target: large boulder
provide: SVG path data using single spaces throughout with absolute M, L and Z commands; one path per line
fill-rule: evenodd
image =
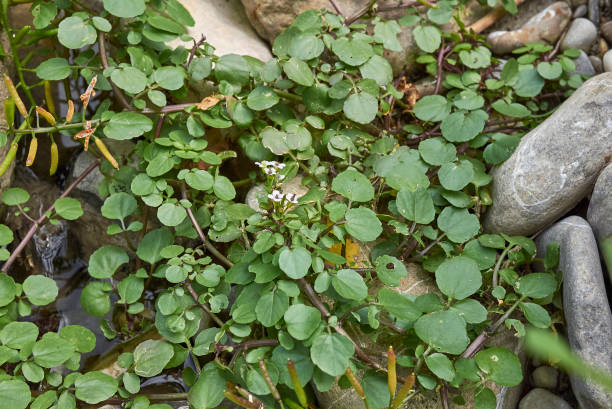
M 593 230 L 598 241 L 601 255 L 607 267 L 608 274 L 612 276 L 612 162 L 602 171 L 598 178 L 593 191 L 587 214 L 587 218 Z
M 492 172 L 493 180 L 493 205 L 485 216 L 484 228 L 489 232 L 503 232 L 507 234 L 529 235 L 548 226 L 572 208 L 582 198 L 590 192 L 597 177 L 608 161 L 612 151 L 612 73 L 605 73 L 589 79 L 546 120 L 522 138 L 520 144 L 510 158 Z
M 597 244 L 592 230 L 587 221 L 577 216 L 570 216 L 557 223 L 540 235 L 536 241 L 538 253 L 544 256 L 548 243 L 558 242 L 560 246 L 559 270 L 563 272 L 563 307 L 566 320 L 570 347 L 586 361 L 611 374 L 612 370 L 612 316 L 606 292 L 605 284 L 597 249 Z M 574 376 L 570 376 L 573 391 L 582 409 L 612 409 L 612 394 L 593 382 Z

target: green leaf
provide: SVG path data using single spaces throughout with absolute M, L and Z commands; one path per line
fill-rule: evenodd
M 10 206 L 14 206 L 25 203 L 29 200 L 30 196 L 26 190 L 19 188 L 8 188 L 2 192 L 2 201 L 5 205 Z
M 454 98 L 453 102 L 457 108 L 468 110 L 473 110 L 481 108 L 484 106 L 484 98 L 473 90 L 463 90 Z
M 374 25 L 374 36 L 377 41 L 383 43 L 383 47 L 389 50 L 394 51 L 402 51 L 403 49 L 401 43 L 398 41 L 397 36 L 401 31 L 399 24 L 394 20 L 387 21 L 380 21 Z
M 14 236 L 12 230 L 7 226 L 3 224 L 0 224 L 0 246 L 3 246 L 9 244 L 14 240 Z
M 92 22 L 95 27 L 98 31 L 106 32 L 110 32 L 112 28 L 112 26 L 109 21 L 105 18 L 97 16 L 92 17 Z
M 515 287 L 516 292 L 527 297 L 538 299 L 547 297 L 553 294 L 557 287 L 557 283 L 556 280 L 552 274 L 544 273 L 532 273 L 522 277 L 516 282 Z
M 115 219 L 123 221 L 127 217 L 134 213 L 138 208 L 138 204 L 135 198 L 130 194 L 123 192 L 115 193 L 107 197 L 101 208 L 101 212 L 104 217 L 110 219 Z
M 551 80 L 555 80 L 559 78 L 563 72 L 563 69 L 561 63 L 557 61 L 551 63 L 544 61 L 539 63 L 537 67 L 537 71 L 544 79 Z
M 414 327 L 416 333 L 419 338 L 434 348 L 437 352 L 441 352 L 456 355 L 461 354 L 468 345 L 470 341 L 466 331 L 466 323 L 462 317 L 456 312 L 448 310 L 444 311 L 436 312 L 421 316 L 416 322 Z
M 12 322 L 3 327 L 0 333 L 0 341 L 5 346 L 15 349 L 29 348 L 37 340 L 39 333 L 39 329 L 34 323 L 28 322 Z
M 332 287 L 343 297 L 352 300 L 361 301 L 367 297 L 367 287 L 362 277 L 356 271 L 349 269 L 343 269 L 338 271 L 336 275 L 332 279 Z
M 189 64 L 188 73 L 191 78 L 195 81 L 200 81 L 208 77 L 212 71 L 212 61 L 210 57 L 197 57 L 192 59 L 191 63 Z
M 236 192 L 234 187 L 232 183 L 228 177 L 218 175 L 215 178 L 213 186 L 213 191 L 217 197 L 223 200 L 232 200 L 236 196 Z
M 436 122 L 445 119 L 450 114 L 451 108 L 450 102 L 445 98 L 439 95 L 429 95 L 421 98 L 417 101 L 414 107 L 414 113 L 418 119 L 426 121 L 432 121 Z
M 472 258 L 475 262 L 476 261 L 480 270 L 485 270 L 491 267 L 495 264 L 497 256 L 497 251 L 491 248 L 483 246 L 478 240 L 474 239 L 467 243 L 464 247 L 462 255 Z
M 492 135 L 494 142 L 487 145 L 483 152 L 483 157 L 488 164 L 499 164 L 501 163 L 510 157 L 520 142 L 520 136 L 501 133 L 496 133 Z
M 285 154 L 289 152 L 289 148 L 286 141 L 287 139 L 287 134 L 272 127 L 268 126 L 263 129 L 260 134 L 262 141 L 263 145 L 273 153 L 277 155 L 281 155 Z
M 205 366 L 202 371 L 195 384 L 189 389 L 189 403 L 196 409 L 209 409 L 214 408 L 221 404 L 224 398 L 224 393 L 226 386 L 226 381 L 221 375 L 218 370 L 214 365 L 214 363 L 210 363 Z
M 334 192 L 338 193 L 352 201 L 359 202 L 366 202 L 374 198 L 374 189 L 368 178 L 361 173 L 351 169 L 347 169 L 339 174 L 333 179 L 331 188 Z
M 125 18 L 129 18 L 136 17 L 144 13 L 145 9 L 145 4 L 144 0 L 104 0 L 103 4 L 106 11 L 115 16 Z
M 403 189 L 398 192 L 396 200 L 397 209 L 402 216 L 411 221 L 421 224 L 429 224 L 435 219 L 435 210 L 432 197 L 426 189 L 419 187 L 415 192 L 408 189 Z
M 160 340 L 147 340 L 140 343 L 134 350 L 134 372 L 138 375 L 144 377 L 152 377 L 160 374 L 174 355 L 174 349 L 170 343 Z
M 518 305 L 523 312 L 528 321 L 535 327 L 545 329 L 551 326 L 552 323 L 551 318 L 547 311 L 541 306 L 537 304 L 533 303 L 528 303 L 522 302 Z
M 5 273 L 0 273 L 0 307 L 3 307 L 9 304 L 14 300 L 16 293 L 16 286 L 14 280 L 10 276 Z
M 151 15 L 147 17 L 147 22 L 156 29 L 173 33 L 180 35 L 186 33 L 186 32 L 182 25 L 177 23 L 169 18 L 159 15 Z
M 69 325 L 64 327 L 60 331 L 60 337 L 68 341 L 73 344 L 77 352 L 83 353 L 87 353 L 92 351 L 95 347 L 96 343 L 96 338 L 93 332 L 87 328 L 79 325 Z
M 265 293 L 258 301 L 255 309 L 256 317 L 263 326 L 268 327 L 274 326 L 283 316 L 289 307 L 289 296 L 284 292 L 277 289 Z
M 75 392 L 77 399 L 90 404 L 96 404 L 109 398 L 117 392 L 118 385 L 118 381 L 113 377 L 98 371 L 93 371 L 80 376 L 75 380 Z
M 139 244 L 136 254 L 142 260 L 151 264 L 154 264 L 162 259 L 161 254 L 160 255 L 162 249 L 172 244 L 174 239 L 171 232 L 168 228 L 164 227 L 162 228 L 153 230 L 146 234 L 145 235 Z
M 488 115 L 483 110 L 476 110 L 466 114 L 462 112 L 455 112 L 446 117 L 442 122 L 441 127 L 442 134 L 447 141 L 454 142 L 464 142 L 474 139 L 484 128 L 486 119 L 488 119 Z
M 401 279 L 407 277 L 407 270 L 403 263 L 395 257 L 388 255 L 383 255 L 376 258 L 376 274 L 381 281 L 387 285 L 392 286 L 398 286 Z
M 446 260 L 436 269 L 435 275 L 437 284 L 441 292 L 449 297 L 460 300 L 464 299 L 475 293 L 482 286 L 482 276 L 476 262 L 469 257 L 461 256 L 456 256 Z
M 136 94 L 144 90 L 147 84 L 147 78 L 145 74 L 137 68 L 131 67 L 123 67 L 114 70 L 111 74 L 111 80 L 120 88 L 131 94 Z
M 205 191 L 213 187 L 214 183 L 214 178 L 207 171 L 198 169 L 193 169 L 185 175 L 185 180 L 188 185 L 193 188 L 199 190 Z
M 281 270 L 291 278 L 296 279 L 304 277 L 307 273 L 312 263 L 312 255 L 304 248 L 298 247 L 294 249 L 284 248 L 281 252 L 279 258 L 279 266 Z
M 252 109 L 256 111 L 260 111 L 268 109 L 272 107 L 278 103 L 280 99 L 277 93 L 271 88 L 267 86 L 259 86 L 250 92 L 247 98 L 247 106 Z
M 533 97 L 541 93 L 542 88 L 545 84 L 544 80 L 532 66 L 519 66 L 519 72 L 513 85 L 512 85 L 517 95 L 528 98 Z
M 131 112 L 122 112 L 112 116 L 110 120 L 103 130 L 106 137 L 119 140 L 131 139 L 142 135 L 146 132 L 151 131 L 153 126 L 152 120 L 142 114 Z
M 438 171 L 438 176 L 440 183 L 446 190 L 457 191 L 461 190 L 470 183 L 474 176 L 474 170 L 471 162 L 467 160 L 461 160 L 457 163 L 451 162 L 444 163 Z
M 363 78 L 375 80 L 378 85 L 383 86 L 387 84 L 392 81 L 393 77 L 392 68 L 390 64 L 386 59 L 382 57 L 377 55 L 373 55 L 366 63 L 360 66 L 360 72 Z
M 35 5 L 34 4 L 31 10 L 34 17 L 33 22 L 35 29 L 41 29 L 45 28 L 53 21 L 57 14 L 57 6 L 52 3 L 39 3 Z
M 128 304 L 132 304 L 138 301 L 140 298 L 144 289 L 144 280 L 134 275 L 130 275 L 117 284 L 117 288 L 120 298 L 120 302 Z
M 181 206 L 176 204 L 168 203 L 163 203 L 157 210 L 157 216 L 160 222 L 164 225 L 173 227 L 180 225 L 187 216 L 186 210 Z
M 298 84 L 309 87 L 314 84 L 314 76 L 312 72 L 310 67 L 305 62 L 298 58 L 292 57 L 283 65 L 283 69 L 287 75 L 287 77 Z
M 373 211 L 368 208 L 362 207 L 347 210 L 345 217 L 346 221 L 345 227 L 348 233 L 356 239 L 362 241 L 373 241 L 377 239 L 382 232 L 382 225 Z
M 499 385 L 511 387 L 519 384 L 523 378 L 521 364 L 517 356 L 507 349 L 502 347 L 493 347 L 482 350 L 475 355 L 476 362 L 480 369 L 487 374 L 487 378 Z
M 47 305 L 54 301 L 58 294 L 58 287 L 53 279 L 40 275 L 32 275 L 27 277 L 23 283 L 23 290 L 29 301 L 33 304 L 39 306 Z
M 347 117 L 353 121 L 362 124 L 366 124 L 372 122 L 375 118 L 378 111 L 378 101 L 374 96 L 366 92 L 360 92 L 352 95 L 344 101 L 343 110 Z
M 498 112 L 506 116 L 518 118 L 522 118 L 530 115 L 531 111 L 526 107 L 522 104 L 518 103 L 508 103 L 501 99 L 499 99 L 492 104 L 492 107 Z
M 248 83 L 250 76 L 249 66 L 245 58 L 239 55 L 233 54 L 229 54 L 219 57 L 216 63 L 214 72 L 215 78 L 219 81 L 224 80 L 232 84 L 242 86 Z
M 106 283 L 98 281 L 92 281 L 86 285 L 81 294 L 80 301 L 84 311 L 88 314 L 97 317 L 103 316 L 110 311 L 111 306 L 110 297 L 108 293 L 111 290 L 107 288 Z
M 189 11 L 177 0 L 166 0 L 165 4 L 166 6 L 166 10 L 171 17 L 180 23 L 187 26 L 191 27 L 195 25 L 195 22 Z
M 438 378 L 451 382 L 455 376 L 455 371 L 452 363 L 449 358 L 445 355 L 440 353 L 434 353 L 424 358 L 427 366 Z
M 34 345 L 32 352 L 35 362 L 39 365 L 45 368 L 50 368 L 61 365 L 69 359 L 75 351 L 74 345 L 68 341 L 62 338 L 56 333 L 45 333 L 41 340 L 37 341 Z
M 476 324 L 481 323 L 485 321 L 487 317 L 487 309 L 481 304 L 477 301 L 469 298 L 454 304 L 451 309 L 459 314 L 467 323 Z
M 496 409 L 497 405 L 497 399 L 495 393 L 490 389 L 485 387 L 481 389 L 476 391 L 474 397 L 474 401 L 475 409 Z
M 284 314 L 284 319 L 287 326 L 287 330 L 292 337 L 302 341 L 308 339 L 314 332 L 318 328 L 321 321 L 321 313 L 316 308 L 304 305 L 305 304 L 297 304 L 290 306 Z
M 288 50 L 289 56 L 298 58 L 304 60 L 309 60 L 318 57 L 324 50 L 324 44 L 322 40 L 318 38 L 313 34 L 309 33 L 301 33 L 291 39 Z
M 417 305 L 406 296 L 387 288 L 382 288 L 378 293 L 378 301 L 388 312 L 400 319 L 408 322 L 412 322 L 418 319 L 422 315 L 422 311 L 416 306 Z
M 90 256 L 88 267 L 88 271 L 91 276 L 95 278 L 102 279 L 111 278 L 119 267 L 124 264 L 129 262 L 129 258 L 126 252 L 122 248 L 111 245 L 107 245 L 99 248 Z
M 25 409 L 31 401 L 31 394 L 30 387 L 25 382 L 15 379 L 13 380 L 4 380 L 0 381 L 0 400 L 7 408 L 16 409 Z
M 330 375 L 335 376 L 343 375 L 354 352 L 354 346 L 350 339 L 340 334 L 323 332 L 316 337 L 313 342 L 310 350 L 312 362 L 324 372 Z
M 54 390 L 50 390 L 43 393 L 37 397 L 32 403 L 29 409 L 46 409 L 56 402 L 57 396 L 57 392 Z M 42 372 L 38 376 L 40 376 L 40 380 L 38 382 L 44 377 L 44 373 L 41 368 L 37 367 Z M 24 374 L 25 372 L 25 364 L 24 366 Z
M 58 215 L 67 220 L 75 220 L 83 215 L 83 210 L 79 201 L 73 198 L 67 197 L 56 199 L 54 204 L 54 208 Z
M 75 16 L 71 16 L 63 19 L 58 26 L 58 41 L 64 46 L 70 49 L 80 49 L 87 45 L 93 44 L 97 38 L 96 29 L 89 24 L 84 22 L 80 17 Z
M 456 156 L 456 149 L 454 145 L 447 143 L 441 138 L 433 138 L 427 139 L 419 143 L 418 149 L 420 154 L 424 161 L 432 165 L 438 166 L 455 160 Z
M 36 69 L 36 75 L 41 79 L 45 80 L 54 81 L 61 80 L 68 77 L 71 73 L 71 69 L 69 64 L 67 60 L 63 58 L 50 58 L 40 64 Z
M 168 90 L 177 90 L 182 87 L 184 82 L 185 72 L 183 68 L 179 67 L 166 66 L 156 70 L 153 75 L 153 78 L 158 85 L 162 88 Z
M 480 224 L 477 216 L 469 213 L 467 209 L 460 209 L 450 206 L 444 208 L 437 219 L 438 227 L 443 231 L 447 233 L 447 237 L 452 241 L 456 243 L 464 243 L 476 235 L 480 229 Z
M 375 54 L 374 53 L 372 46 L 365 41 L 356 39 L 350 40 L 344 36 L 333 41 L 331 49 L 338 57 L 341 61 L 351 66 L 358 66 L 364 63 Z
M 486 68 L 491 64 L 491 51 L 487 48 L 483 46 L 479 46 L 474 49 L 470 50 L 461 50 L 459 53 L 459 57 L 462 63 L 466 66 L 473 69 Z
M 441 35 L 439 29 L 434 26 L 426 25 L 428 26 L 417 26 L 413 31 L 413 35 L 418 47 L 422 50 L 427 53 L 432 53 L 440 47 L 441 41 Z

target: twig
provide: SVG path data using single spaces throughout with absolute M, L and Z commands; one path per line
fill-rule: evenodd
M 235 264 L 227 258 L 208 241 L 194 215 L 190 207 L 185 209 L 197 233 L 207 250 L 224 263 L 227 267 L 231 267 Z M 187 192 L 184 182 L 181 186 L 182 197 L 184 200 L 188 200 Z
M 344 15 L 336 3 L 335 0 L 329 0 L 330 4 L 331 4 L 335 11 L 338 15 L 344 16 Z
M 554 48 L 550 51 L 551 52 L 544 57 L 544 61 L 548 62 L 549 61 L 556 55 L 559 50 L 561 44 L 565 38 L 569 30 L 570 24 L 569 22 L 568 22 L 557 42 Z
M 106 54 L 105 41 L 103 32 L 98 32 L 98 43 L 100 59 L 104 69 L 107 69 L 109 66 Z M 133 110 L 133 107 L 129 103 L 120 89 L 115 85 L 113 81 L 109 78 L 108 80 L 112 88 L 115 95 L 123 107 L 128 110 Z
M 194 41 L 193 39 L 194 44 L 190 52 L 187 62 L 188 67 L 194 57 L 197 50 L 201 45 L 201 44 L 205 42 L 206 38 L 204 34 L 201 34 L 201 39 L 196 42 L 195 38 Z
M 158 119 L 156 126 L 154 137 L 154 139 L 156 139 L 160 136 L 165 118 L 165 114 L 161 114 Z
M 254 348 L 269 346 L 274 346 L 279 345 L 279 341 L 275 339 L 265 339 L 261 340 L 255 340 L 247 341 L 240 343 L 232 345 L 215 345 L 215 349 L 218 351 L 223 351 L 231 349 L 239 349 L 246 350 Z
M 199 298 L 198 295 L 195 290 L 194 290 L 190 280 L 187 279 L 185 282 L 187 288 L 190 293 L 194 299 L 201 309 L 211 317 L 219 327 L 223 327 L 224 323 L 222 320 L 205 305 L 199 302 Z
M 505 8 L 499 3 L 493 10 L 477 21 L 471 25 L 466 28 L 468 32 L 472 30 L 476 33 L 480 33 L 489 27 L 504 15 L 506 12 Z M 514 0 L 517 6 L 526 0 Z
M 298 283 L 309 299 L 313 305 L 321 312 L 322 316 L 326 319 L 331 315 L 325 306 L 321 301 L 314 291 L 313 287 L 303 278 L 298 279 Z
M 8 260 L 5 262 L 0 270 L 3 273 L 7 273 L 12 265 L 34 235 L 38 227 L 47 219 L 47 214 L 53 211 L 55 205 L 51 205 L 32 225 L 15 250 L 11 254 Z M 67 197 L 82 180 L 92 171 L 98 167 L 100 163 L 96 161 L 89 166 L 57 199 Z
M 442 65 L 444 58 L 445 54 L 451 50 L 453 46 L 450 46 L 444 47 L 444 42 L 440 47 L 438 56 L 437 61 L 437 72 L 436 83 L 434 91 L 434 95 L 438 94 L 440 89 L 442 77 Z
M 441 389 L 440 393 L 443 406 L 444 409 L 449 409 L 448 392 L 448 386 L 446 382 L 445 382 Z
M 426 254 L 438 243 L 446 236 L 446 233 L 442 233 L 436 240 L 431 243 L 424 249 L 416 255 L 413 257 L 405 261 L 414 261 L 422 257 Z

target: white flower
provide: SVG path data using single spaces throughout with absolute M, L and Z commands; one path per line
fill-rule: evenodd
M 255 166 L 256 165 L 261 168 L 264 168 L 265 166 L 263 163 L 259 162 L 255 162 Z
M 284 194 L 277 190 L 272 190 L 274 191 L 270 194 L 268 194 L 268 198 L 276 202 L 281 202 L 283 199 L 284 198 Z
M 278 163 L 276 167 L 280 169 L 283 169 L 286 165 L 283 163 Z
M 285 195 L 286 199 L 290 202 L 296 204 L 298 203 L 298 199 L 297 195 L 293 193 L 290 193 Z
M 267 168 L 263 168 L 263 172 L 267 174 L 268 175 L 273 175 L 277 173 L 276 169 L 272 168 L 271 168 L 265 167 Z
M 285 179 L 285 175 L 279 174 L 278 177 L 279 180 L 281 181 Z

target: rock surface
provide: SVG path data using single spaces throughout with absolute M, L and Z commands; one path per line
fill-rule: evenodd
M 589 20 L 585 18 L 578 18 L 573 20 L 567 33 L 561 44 L 561 49 L 566 50 L 570 48 L 577 48 L 581 49 L 585 52 L 589 50 L 591 46 L 597 38 L 597 27 Z
M 556 2 L 543 10 L 531 18 L 519 29 L 511 31 L 494 31 L 488 35 L 487 40 L 491 45 L 493 52 L 500 55 L 506 54 L 519 47 L 529 42 L 534 42 L 545 41 L 552 43 L 558 39 L 563 30 L 570 20 L 572 13 L 570 7 L 564 2 Z
M 609 43 L 612 43 L 612 21 L 608 21 L 608 22 L 601 24 L 600 28 L 603 36 Z
M 612 162 L 600 174 L 595 185 L 591 198 L 587 214 L 587 218 L 593 230 L 599 245 L 601 255 L 607 267 L 608 273 L 612 275 Z
M 603 72 L 603 63 L 601 58 L 600 57 L 591 55 L 591 56 L 588 57 L 591 63 L 591 64 L 596 72 L 596 73 L 600 73 Z
M 540 235 L 536 241 L 539 255 L 544 256 L 547 244 L 554 241 L 560 244 L 559 270 L 563 272 L 563 305 L 570 347 L 585 360 L 607 372 L 612 372 L 612 315 L 606 293 L 604 280 L 597 249 L 597 244 L 592 230 L 587 221 L 577 216 L 570 216 L 557 223 Z M 612 409 L 612 395 L 596 384 L 577 377 L 570 377 L 573 391 L 582 409 Z
M 586 16 L 588 11 L 587 8 L 587 6 L 583 4 L 583 5 L 578 6 L 574 11 L 573 16 L 573 18 L 578 18 Z
M 518 407 L 520 409 L 572 409 L 572 407 L 562 398 L 546 390 L 546 389 L 537 388 L 530 391 L 521 401 Z
M 492 190 L 493 204 L 485 216 L 484 228 L 489 232 L 502 232 L 513 235 L 529 235 L 549 225 L 564 214 L 590 192 L 600 171 L 605 167 L 612 152 L 612 74 L 604 73 L 588 80 L 546 120 L 522 138 L 520 144 L 510 158 L 492 172 L 494 181 Z
M 607 51 L 603 58 L 603 68 L 605 72 L 612 72 L 612 50 L 608 50 L 610 51 Z
M 559 374 L 558 370 L 549 366 L 541 366 L 536 368 L 532 374 L 533 386 L 540 388 L 548 389 L 552 390 L 555 389 L 558 383 Z
M 580 54 L 574 61 L 576 68 L 572 74 L 577 74 L 581 75 L 592 76 L 596 74 L 595 69 L 588 55 L 584 51 L 580 50 Z
M 208 42 L 216 48 L 216 55 L 235 54 L 248 55 L 266 62 L 272 55 L 268 46 L 257 34 L 251 26 L 243 8 L 239 0 L 182 0 L 181 2 L 191 13 L 196 23 L 194 27 L 188 27 L 188 34 L 198 41 L 203 33 Z M 173 47 L 183 45 L 190 50 L 193 44 L 183 43 L 179 38 L 167 44 Z

